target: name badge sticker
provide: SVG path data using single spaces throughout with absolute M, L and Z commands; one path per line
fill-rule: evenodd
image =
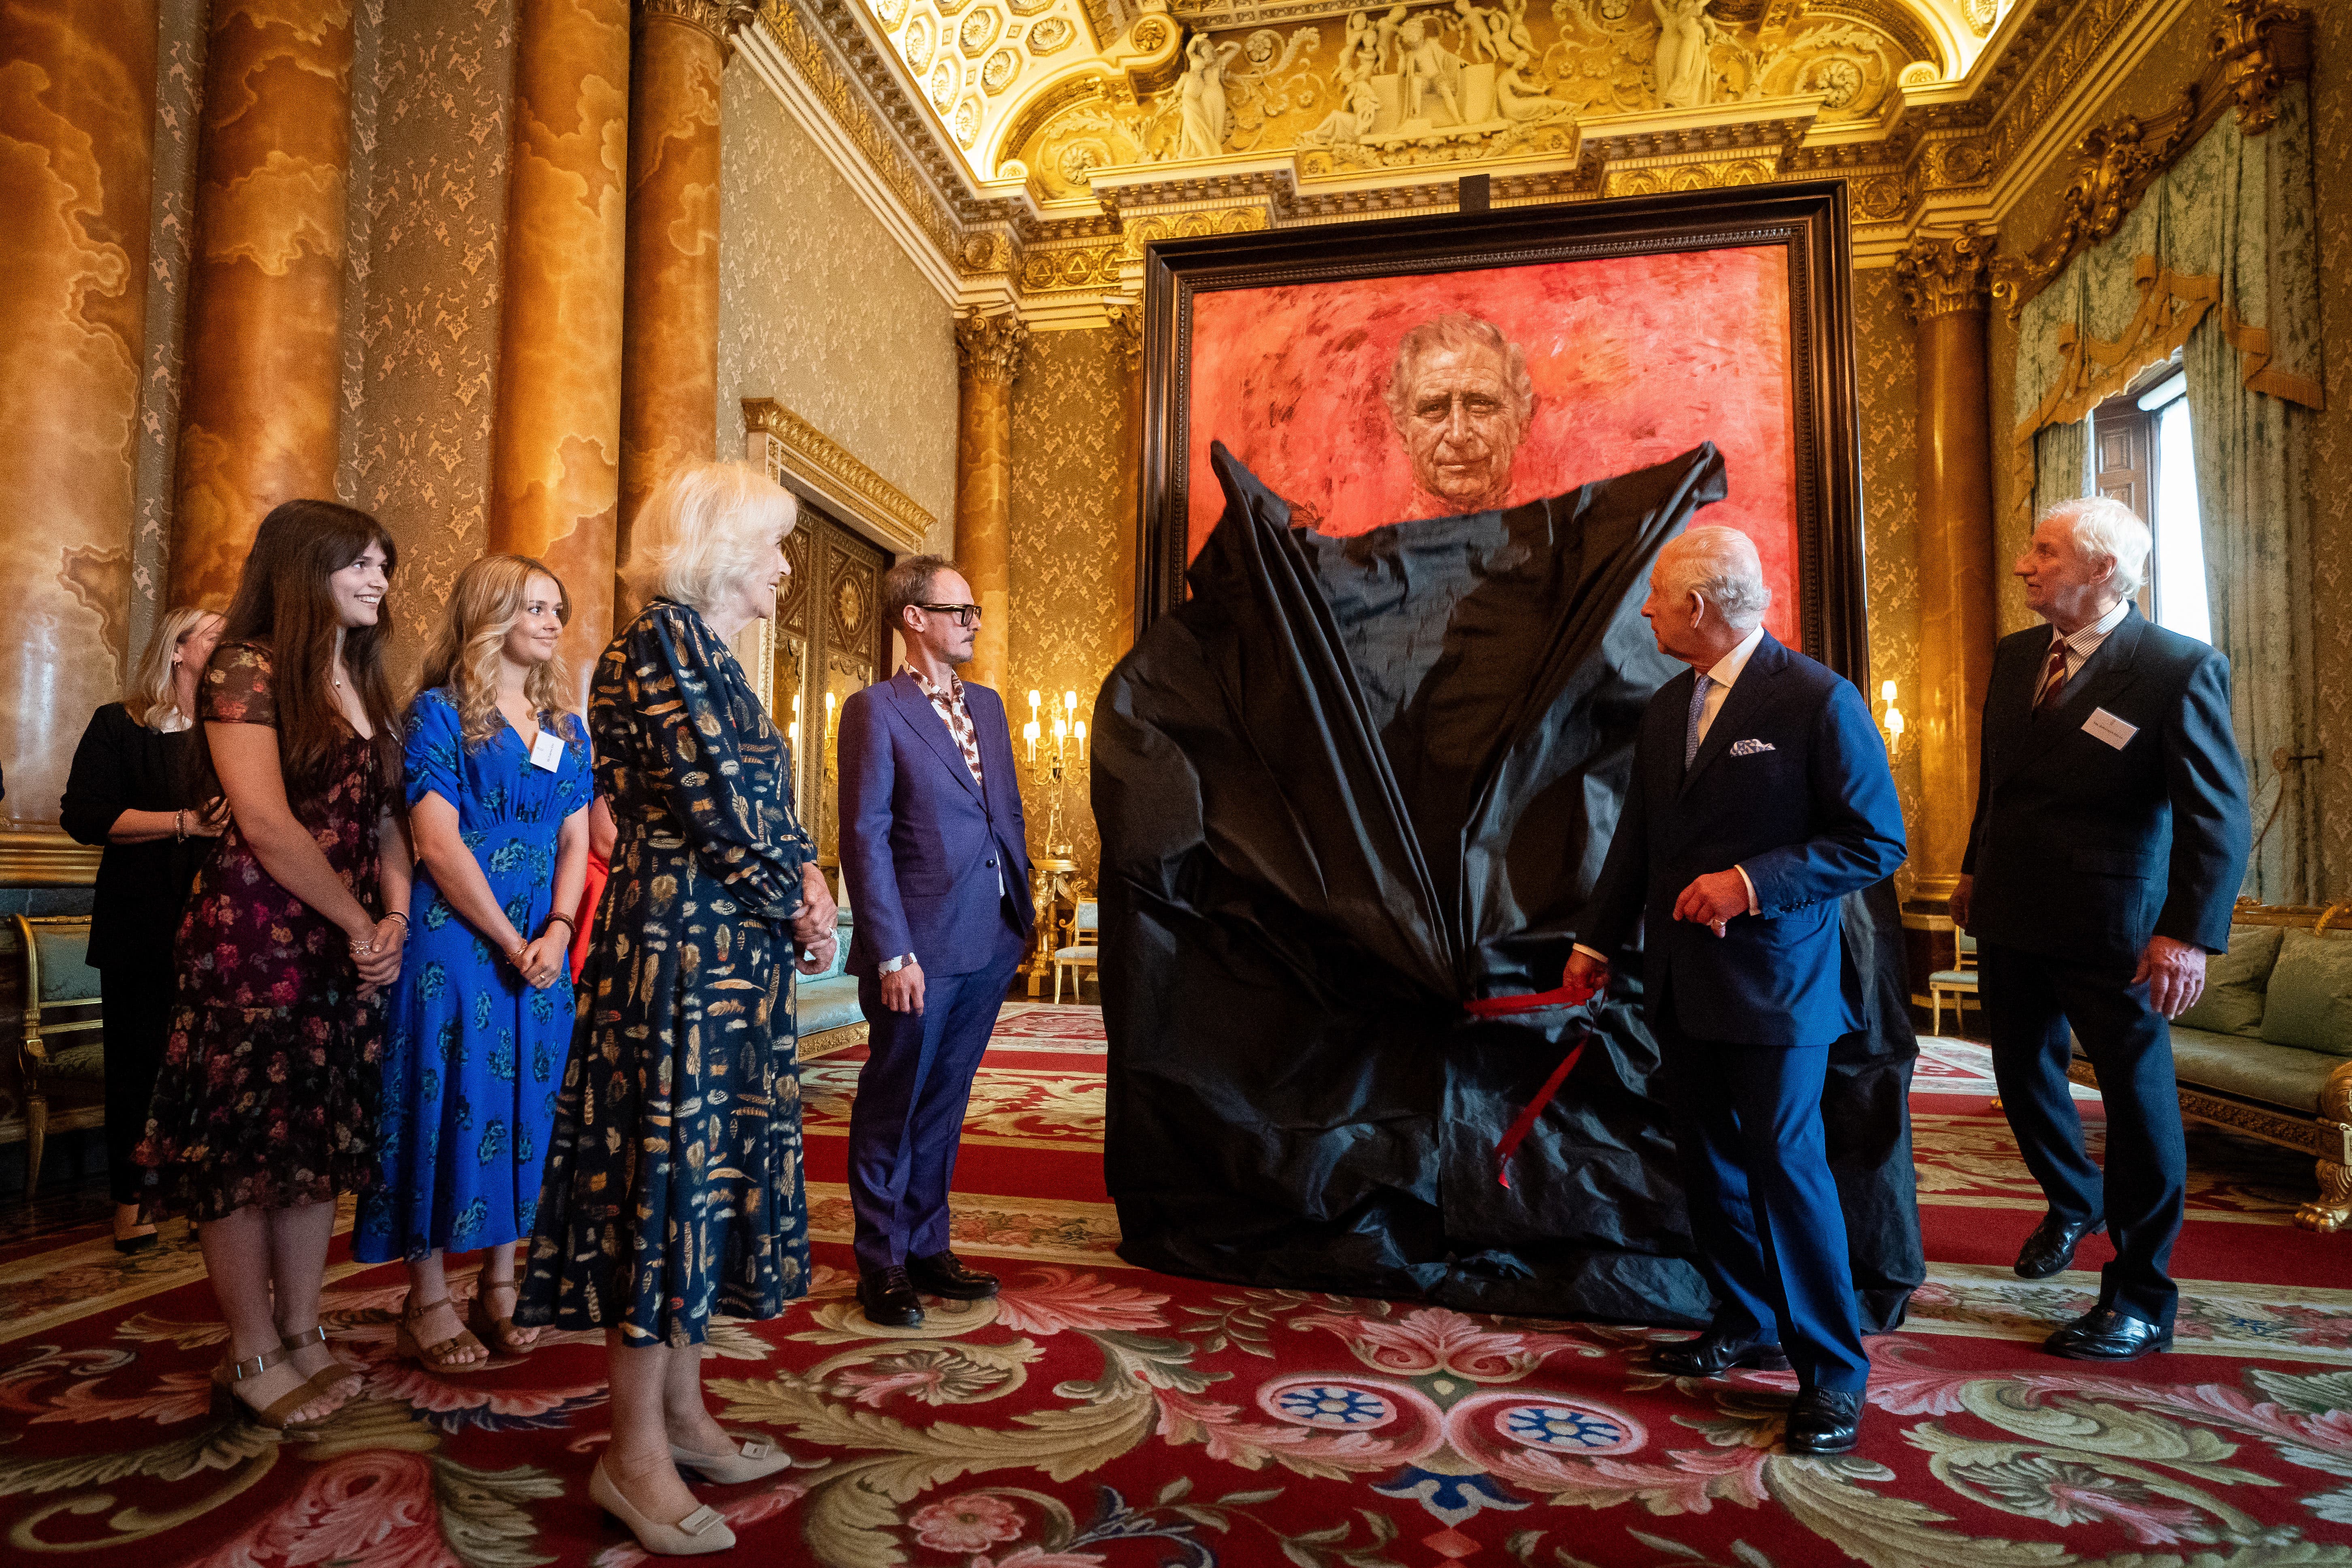
M 552 733 L 543 729 L 531 748 L 530 761 L 533 765 L 545 771 L 555 772 L 560 767 L 563 754 L 563 743 Z
M 2085 732 L 2117 750 L 2123 749 L 2137 734 L 2137 727 L 2123 721 L 2103 708 L 2098 708 L 2081 726 Z

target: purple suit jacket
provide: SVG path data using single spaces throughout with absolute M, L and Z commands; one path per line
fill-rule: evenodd
M 909 676 L 903 673 L 848 696 L 838 729 L 840 858 L 855 916 L 847 971 L 870 976 L 879 963 L 910 951 L 929 974 L 970 973 L 1000 961 L 1005 940 L 998 879 L 1014 908 L 1024 940 L 1034 926 L 1025 826 L 1005 710 L 996 691 L 967 681 L 962 688 L 980 750 L 985 789 L 975 783 L 949 727 Z

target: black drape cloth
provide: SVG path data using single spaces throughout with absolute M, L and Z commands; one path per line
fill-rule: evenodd
M 1158 620 L 1106 682 L 1096 710 L 1092 792 L 1102 843 L 1100 970 L 1110 1044 L 1105 1164 L 1130 1263 L 1256 1286 L 1418 1298 L 1486 1310 L 1685 1324 L 1707 1319 L 1664 1105 L 1648 1089 L 1658 1055 L 1631 994 L 1596 1006 L 1598 1035 L 1498 1184 L 1493 1149 L 1507 1125 L 1560 1059 L 1576 1015 L 1561 1009 L 1481 1021 L 1463 1013 L 1463 1000 L 1556 986 L 1617 820 L 1642 710 L 1678 666 L 1659 653 L 1637 610 L 1655 552 L 1698 508 L 1726 494 L 1722 458 L 1706 445 L 1671 461 L 1506 511 L 1406 522 L 1343 540 L 1289 527 L 1290 509 L 1219 446 L 1213 454 L 1227 509 L 1189 572 L 1190 599 Z M 1889 1326 L 1922 1275 L 1905 1100 L 1915 1050 L 1892 892 L 1848 900 L 1845 939 L 1875 1001 L 1872 1028 L 1839 1046 L 1824 1102 L 1868 1327 Z

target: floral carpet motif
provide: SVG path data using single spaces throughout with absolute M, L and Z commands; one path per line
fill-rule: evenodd
M 1872 1414 L 1856 1454 L 1821 1461 L 1779 1452 L 1787 1374 L 1678 1382 L 1654 1363 L 1663 1331 L 1465 1314 L 1415 1304 L 1223 1287 L 1123 1267 L 1098 1169 L 1099 1106 L 1030 1053 L 1099 1041 L 1098 1014 L 1042 1007 L 1013 1012 L 983 1073 L 973 1117 L 1051 1146 L 980 1145 L 954 1205 L 957 1249 L 1005 1276 L 997 1300 L 934 1307 L 919 1330 L 877 1330 L 854 1307 L 845 1189 L 823 1178 L 809 1184 L 818 1268 L 814 1293 L 773 1322 L 719 1324 L 706 1373 L 723 1422 L 779 1442 L 793 1468 L 747 1488 L 698 1487 L 744 1540 L 733 1561 L 844 1568 L 1437 1568 L 1801 1567 L 1854 1560 L 1885 1568 L 2218 1568 L 2352 1563 L 2352 1251 L 2314 1250 L 2298 1284 L 2185 1279 L 2177 1351 L 2117 1369 L 2055 1361 L 2033 1342 L 2095 1296 L 2093 1272 L 2028 1283 L 2001 1266 L 1936 1257 L 1904 1332 L 1873 1340 Z M 584 1477 L 606 1436 L 602 1346 L 574 1334 L 473 1375 L 437 1377 L 391 1354 L 402 1271 L 335 1263 L 325 1320 L 340 1355 L 366 1373 L 366 1394 L 316 1434 L 287 1439 L 209 1414 L 207 1373 L 222 1344 L 193 1244 L 174 1223 L 159 1247 L 126 1259 L 87 1226 L 39 1254 L 0 1257 L 0 1538 L 6 1561 L 215 1568 L 517 1568 L 552 1562 L 623 1568 L 645 1558 L 584 1497 Z M 2261 1198 L 2285 1173 L 2231 1139 L 2198 1152 L 2208 1175 L 2189 1226 L 2206 1275 L 2277 1276 L 2256 1265 L 2303 1237 Z M 2011 1202 L 2021 1169 L 1997 1115 L 1944 1116 L 1916 1114 L 1927 1197 Z M 846 1129 L 811 1119 L 813 1171 Z

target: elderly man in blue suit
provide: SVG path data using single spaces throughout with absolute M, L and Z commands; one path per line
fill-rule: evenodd
M 1858 976 L 1841 942 L 1841 897 L 1889 877 L 1906 858 L 1904 830 L 1885 752 L 1862 697 L 1850 682 L 1763 631 L 1769 595 L 1752 542 L 1732 528 L 1690 529 L 1660 552 L 1643 611 L 1663 652 L 1693 667 L 1655 693 L 1643 719 L 1622 815 L 1569 967 L 1570 980 L 1597 980 L 1643 924 L 1642 980 L 1685 1177 L 1695 1237 L 1717 1305 L 1711 1327 L 1695 1342 L 1658 1352 L 1657 1363 L 1676 1376 L 1716 1376 L 1735 1367 L 1796 1367 L 1801 1387 L 1786 1426 L 1790 1452 L 1833 1455 L 1856 1445 L 1868 1373 L 1838 1196 L 1827 1159 L 1820 1106 L 1831 1045 L 1864 1025 Z
M 980 615 L 966 581 L 941 557 L 918 556 L 895 565 L 883 578 L 883 611 L 905 642 L 906 660 L 893 678 L 849 696 L 838 730 L 840 858 L 856 917 L 848 968 L 856 977 L 870 1044 L 852 1108 L 848 1167 L 862 1310 L 876 1324 L 909 1328 L 922 1322 L 921 1293 L 968 1301 L 995 1295 L 996 1278 L 964 1267 L 950 1247 L 947 1198 L 971 1083 L 1034 924 L 1025 827 L 1004 707 L 995 690 L 962 681 L 955 668 L 972 658 Z

